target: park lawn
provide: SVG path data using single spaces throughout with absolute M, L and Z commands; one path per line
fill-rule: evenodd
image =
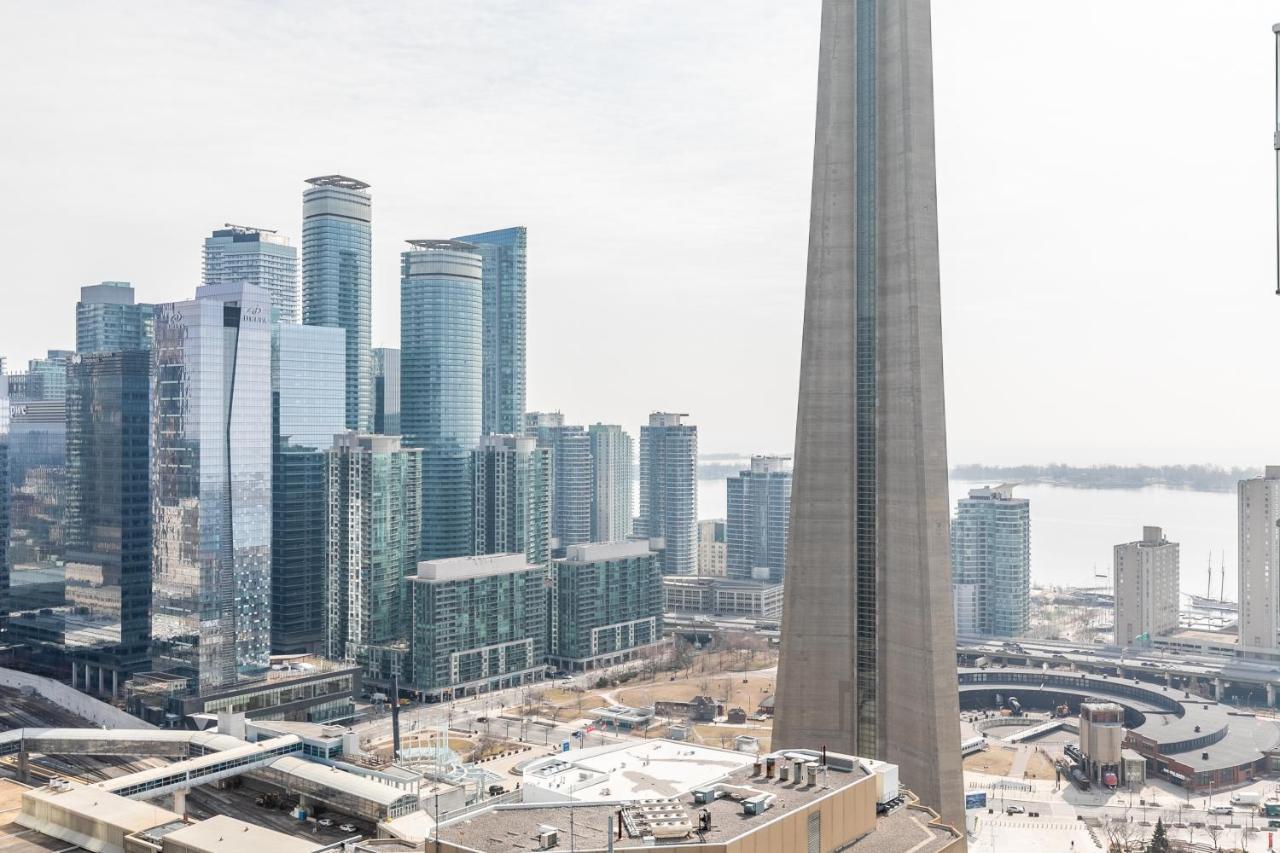
M 1001 747 L 994 747 L 965 757 L 963 764 L 964 769 L 994 775 L 1002 776 L 1007 775 L 1012 766 L 1014 754 L 1013 750 Z

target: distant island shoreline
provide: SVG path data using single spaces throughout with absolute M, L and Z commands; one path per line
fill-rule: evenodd
M 1038 465 L 990 465 L 972 463 L 953 466 L 950 472 L 951 479 L 966 481 L 984 481 L 993 485 L 1003 481 L 1025 484 L 1041 484 L 1080 489 L 1137 489 L 1155 486 L 1180 490 L 1208 492 L 1234 492 L 1239 480 L 1261 476 L 1262 468 L 1227 467 L 1205 464 L 1153 466 L 1145 465 L 1124 466 L 1120 465 L 1076 466 L 1060 464 Z M 704 457 L 698 468 L 699 480 L 715 480 L 735 475 L 746 466 L 739 462 L 726 462 L 733 454 L 716 454 Z
M 1055 464 L 1045 465 L 998 466 L 978 464 L 963 464 L 952 467 L 951 478 L 959 480 L 1015 482 L 1029 484 L 1044 484 L 1083 489 L 1136 489 L 1154 486 L 1181 490 L 1211 492 L 1234 492 L 1240 480 L 1261 476 L 1262 468 L 1223 467 L 1211 465 L 1125 466 L 1116 465 L 1074 466 Z

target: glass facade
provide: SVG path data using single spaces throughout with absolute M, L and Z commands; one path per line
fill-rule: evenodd
M 658 642 L 661 638 L 664 603 L 661 567 L 656 554 L 649 551 L 645 541 L 575 546 L 568 549 L 566 558 L 552 561 L 552 624 L 550 655 L 558 666 L 569 668 L 586 668 L 638 647 Z
M 82 287 L 80 300 L 76 308 L 76 351 L 81 354 L 143 350 L 150 350 L 154 337 L 153 305 L 135 304 L 133 287 L 127 282 L 105 281 L 99 284 Z
M 406 445 L 423 448 L 422 558 L 427 559 L 467 555 L 473 548 L 471 454 L 481 436 L 482 400 L 482 257 L 471 245 L 454 241 L 409 241 L 414 248 L 402 254 L 401 303 L 401 370 L 402 388 L 401 423 Z
M 374 417 L 373 432 L 385 435 L 401 435 L 400 400 L 400 350 L 393 348 L 376 348 L 372 351 L 374 378 Z
M 272 327 L 272 419 L 273 423 L 271 623 L 272 650 L 279 655 L 321 651 L 325 635 L 325 589 L 327 482 L 324 453 L 345 426 L 345 331 L 335 328 L 277 323 Z
M 482 432 L 486 434 L 517 434 L 522 430 L 526 399 L 526 275 L 527 229 L 522 226 L 457 237 L 459 241 L 474 245 L 483 260 L 483 399 Z
M 270 639 L 272 499 L 271 310 L 268 292 L 253 284 L 200 287 L 194 300 L 157 306 L 151 402 L 153 543 L 153 667 L 184 676 L 201 692 L 234 684 L 239 675 L 260 671 L 269 664 Z
M 474 508 L 475 554 L 523 553 L 530 564 L 545 565 L 550 557 L 550 521 L 552 450 L 538 446 L 533 437 L 501 435 L 483 437 L 480 447 L 473 452 Z
M 10 499 L 10 485 L 8 451 L 9 412 L 8 385 L 0 375 L 0 632 L 7 631 L 10 607 L 10 574 L 7 545 L 9 541 L 10 527 L 9 511 Z
M 149 466 L 150 408 L 150 354 L 144 350 L 76 356 L 69 367 L 66 416 L 67 524 L 65 559 L 66 602 L 65 645 L 74 660 L 99 669 L 99 683 L 105 686 L 104 670 L 112 673 L 113 693 L 129 675 L 149 668 L 152 541 Z
M 634 454 L 632 438 L 618 425 L 597 424 L 588 427 L 592 465 L 591 542 L 610 542 L 623 540 L 632 533 L 633 516 Z
M 469 557 L 423 562 L 410 582 L 412 606 L 410 688 L 428 696 L 454 697 L 521 684 L 542 677 L 545 671 L 547 620 L 547 568 L 529 566 L 520 554 Z
M 270 295 L 274 321 L 296 324 L 300 322 L 297 251 L 285 237 L 273 231 L 229 224 L 222 229 L 215 230 L 204 242 L 203 251 L 202 284 L 207 285 L 250 283 L 264 288 Z
M 652 413 L 647 425 L 641 427 L 640 444 L 640 487 L 639 514 L 636 524 L 636 535 L 663 539 L 663 572 L 669 575 L 694 575 L 697 571 L 697 427 L 683 422 L 684 414 Z
M 729 578 L 764 580 L 781 584 L 785 573 L 792 479 L 790 460 L 784 457 L 755 456 L 750 468 L 727 480 L 726 573 Z
M 408 641 L 409 612 L 406 582 L 417 564 L 420 531 L 422 450 L 402 446 L 400 437 L 348 433 L 335 439 L 334 446 L 326 451 L 330 509 L 327 533 L 328 573 L 326 653 L 332 658 L 351 660 L 367 666 L 385 657 L 376 650 Z
M 956 516 L 951 526 L 951 551 L 958 631 L 996 636 L 1022 636 L 1029 628 L 1030 531 L 1029 500 L 1012 497 L 1012 486 L 970 490 L 968 498 L 957 500 Z
M 54 400 L 11 401 L 8 445 L 9 507 L 9 537 L 8 541 L 10 637 L 30 646 L 29 669 L 51 675 L 59 675 L 65 663 L 64 632 L 67 613 L 66 570 L 63 559 L 66 542 L 66 512 L 67 508 L 65 374 L 61 371 Z M 34 387 L 51 388 L 51 383 L 34 383 Z
M 363 432 L 371 428 L 373 411 L 371 337 L 371 201 L 367 184 L 344 176 L 333 175 L 308 179 L 310 186 L 303 194 L 303 301 L 302 310 L 303 322 L 308 325 L 339 327 L 346 331 L 346 408 L 345 427 Z
M 591 541 L 591 522 L 593 475 L 590 437 L 582 426 L 565 425 L 563 415 L 558 412 L 534 412 L 526 414 L 525 429 L 527 434 L 535 436 L 540 447 L 548 448 L 553 452 L 552 499 L 552 534 L 558 548 Z

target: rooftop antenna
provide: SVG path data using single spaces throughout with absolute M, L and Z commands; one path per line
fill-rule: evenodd
M 1208 577 L 1205 598 L 1211 600 L 1212 598 L 1211 590 L 1212 572 L 1212 555 L 1210 551 L 1207 565 Z
M 1277 192 L 1276 202 L 1277 214 L 1277 295 L 1280 295 L 1280 23 L 1273 25 L 1273 34 L 1275 34 L 1276 46 L 1276 128 L 1273 138 L 1273 146 L 1276 152 L 1276 170 Z

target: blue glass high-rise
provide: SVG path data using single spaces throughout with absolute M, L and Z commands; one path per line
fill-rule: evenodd
M 80 299 L 76 307 L 76 351 L 81 354 L 138 350 L 149 350 L 154 336 L 153 305 L 135 302 L 133 287 L 126 281 L 104 281 L 99 284 L 82 287 Z
M 371 359 L 371 200 L 366 183 L 339 174 L 308 179 L 310 186 L 303 194 L 303 322 L 308 325 L 340 327 L 346 331 L 346 364 L 345 427 L 365 432 L 372 428 L 373 401 Z
M 272 651 L 279 654 L 320 652 L 325 636 L 325 591 L 327 480 L 324 452 L 344 429 L 345 407 L 345 330 L 338 328 L 297 325 L 281 322 L 272 327 L 272 408 L 273 438 L 271 615 Z
M 274 319 L 287 323 L 299 323 L 301 318 L 299 299 L 297 249 L 290 244 L 288 239 L 272 230 L 228 224 L 224 228 L 215 230 L 205 239 L 203 249 L 202 284 L 206 285 L 248 282 L 265 288 L 271 296 Z
M 149 668 L 152 539 L 149 468 L 150 354 L 141 350 L 76 356 L 69 365 L 66 410 L 67 509 L 65 563 L 65 647 L 71 659 L 73 686 L 118 696 L 128 676 Z
M 526 274 L 527 228 L 521 226 L 461 236 L 454 239 L 473 245 L 483 259 L 483 399 L 482 430 L 483 434 L 518 434 L 523 428 L 526 399 Z
M 234 684 L 240 675 L 260 672 L 269 665 L 272 511 L 271 303 L 268 292 L 252 284 L 200 287 L 194 300 L 158 305 L 152 383 L 153 667 L 184 676 L 201 692 Z
M 473 543 L 472 516 L 472 485 L 469 469 L 470 456 L 481 436 L 482 404 L 482 257 L 471 244 L 445 240 L 410 240 L 411 250 L 402 253 L 401 306 L 401 425 L 406 445 L 423 448 L 422 560 L 472 554 Z

